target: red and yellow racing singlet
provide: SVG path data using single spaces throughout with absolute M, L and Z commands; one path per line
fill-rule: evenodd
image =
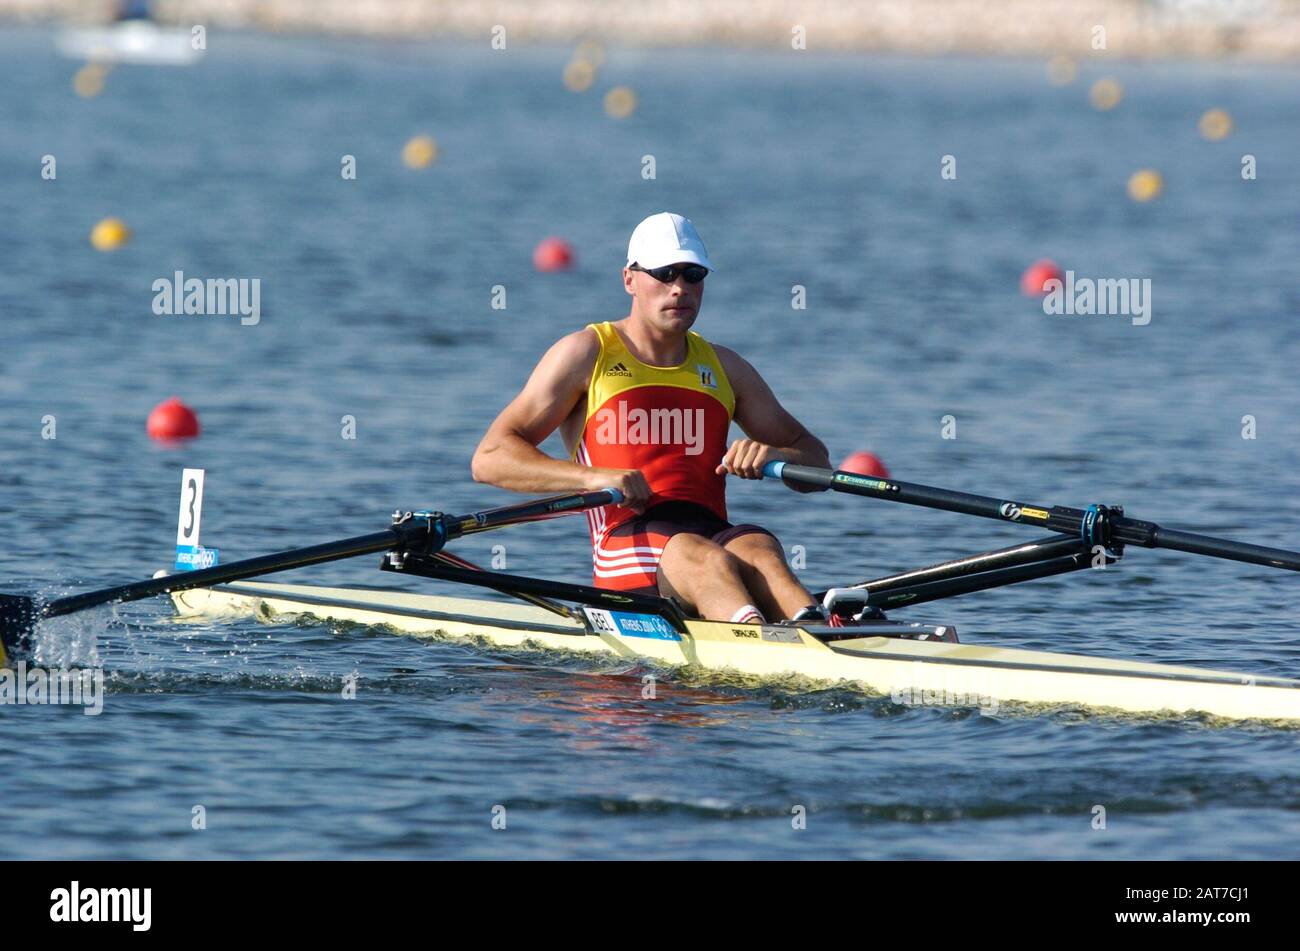
M 653 493 L 648 506 L 671 500 L 695 501 L 726 521 L 725 476 L 714 473 L 725 452 L 736 398 L 713 347 L 697 333 L 688 332 L 686 360 L 674 367 L 647 366 L 632 356 L 612 322 L 588 325 L 599 336 L 601 347 L 588 387 L 585 424 L 573 454 L 574 461 L 597 468 L 640 469 Z M 601 587 L 627 589 L 653 584 L 660 551 L 622 546 L 608 550 L 603 547 L 610 530 L 637 516 L 631 509 L 609 506 L 586 512 L 592 536 L 595 584 Z

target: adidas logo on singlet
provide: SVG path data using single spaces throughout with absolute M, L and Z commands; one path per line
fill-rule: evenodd
M 604 375 L 609 376 L 620 376 L 631 377 L 633 373 L 621 362 L 619 362 L 606 370 Z

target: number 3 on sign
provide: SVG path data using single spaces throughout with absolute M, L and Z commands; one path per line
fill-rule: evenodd
M 182 488 L 176 543 L 178 549 L 183 547 L 196 551 L 199 544 L 199 533 L 205 469 L 183 469 Z
M 178 522 L 175 570 L 182 571 L 210 567 L 218 563 L 219 549 L 204 549 L 199 542 L 199 536 L 204 477 L 204 469 L 185 469 L 183 473 L 181 498 Z

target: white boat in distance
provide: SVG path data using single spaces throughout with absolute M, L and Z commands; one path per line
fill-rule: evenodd
M 61 54 L 69 58 L 104 63 L 116 63 L 146 65 L 189 65 L 198 61 L 204 54 L 204 49 L 194 49 L 191 30 L 181 28 L 163 27 L 149 20 L 131 19 L 101 27 L 69 29 L 59 34 L 56 39 L 56 47 Z

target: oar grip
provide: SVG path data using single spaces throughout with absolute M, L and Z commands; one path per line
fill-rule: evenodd
M 619 490 L 615 488 L 608 488 L 604 490 L 609 496 L 611 500 L 609 504 L 615 505 L 619 505 L 623 503 L 625 499 L 624 494 Z
M 856 478 L 849 474 L 841 474 L 837 470 L 816 468 L 782 461 L 772 461 L 763 466 L 763 476 L 780 479 L 788 486 L 793 487 L 799 485 L 812 487 L 821 490 L 837 487 L 841 478 Z

